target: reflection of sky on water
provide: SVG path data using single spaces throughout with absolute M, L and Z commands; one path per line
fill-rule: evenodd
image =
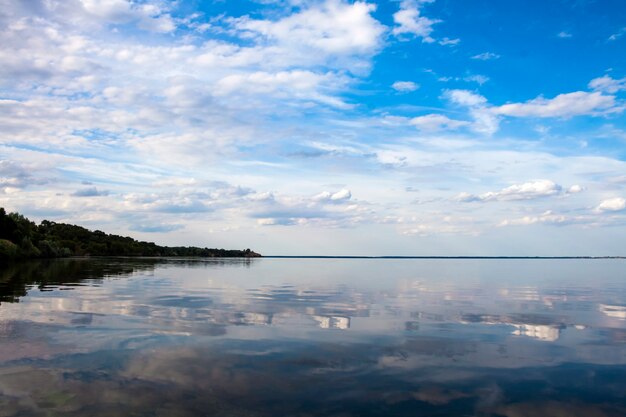
M 0 411 L 0 416 L 45 415 L 49 410 L 62 415 L 107 415 L 141 413 L 157 408 L 162 415 L 405 415 L 605 416 L 626 415 L 626 286 L 624 260 L 312 260 L 258 259 L 227 261 L 62 261 L 43 264 L 22 273 L 16 267 L 0 276 Z

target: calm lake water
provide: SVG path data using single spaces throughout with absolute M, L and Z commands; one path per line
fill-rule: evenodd
M 309 259 L 193 260 L 71 259 L 0 267 L 0 416 L 515 416 L 626 416 L 626 260 L 457 260 Z

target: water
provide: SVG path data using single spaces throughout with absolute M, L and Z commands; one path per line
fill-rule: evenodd
M 432 260 L 330 259 L 168 260 L 98 259 L 24 263 L 0 268 L 0 416 L 488 416 L 575 416 L 596 417 L 626 415 L 626 260 Z

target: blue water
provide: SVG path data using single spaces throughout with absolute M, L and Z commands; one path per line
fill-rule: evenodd
M 139 260 L 104 259 L 34 262 L 0 267 L 0 416 L 540 416 L 626 416 L 626 260 L 364 259 Z

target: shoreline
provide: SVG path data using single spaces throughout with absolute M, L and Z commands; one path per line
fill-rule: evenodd
M 263 255 L 262 258 L 287 259 L 509 259 L 513 260 L 518 259 L 599 259 L 626 259 L 626 256 L 333 256 L 323 255 L 319 256 L 297 255 L 292 256 L 286 255 Z

